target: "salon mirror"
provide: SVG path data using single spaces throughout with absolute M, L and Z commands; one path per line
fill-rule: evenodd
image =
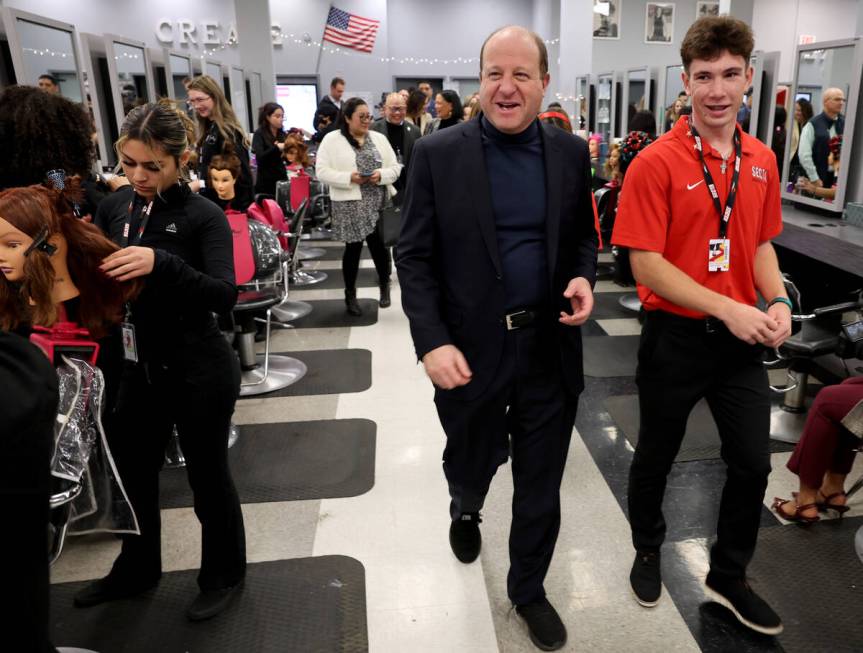
M 589 92 L 589 85 L 587 76 L 576 76 L 575 93 L 576 98 L 575 105 L 575 114 L 578 118 L 578 125 L 573 125 L 574 129 L 587 129 L 589 124 L 588 108 Z
M 186 94 L 186 90 L 184 80 L 193 78 L 193 74 L 191 60 L 189 56 L 170 53 L 168 58 L 170 75 L 169 87 L 169 91 L 174 99 L 178 99 L 185 100 Z
M 81 65 L 77 50 L 77 34 L 74 26 L 20 11 L 4 8 L 3 14 L 10 54 L 17 84 L 39 86 L 39 76 L 47 75 L 56 83 L 45 87 L 75 102 L 82 102 L 85 98 Z
M 262 74 L 253 70 L 250 74 L 249 81 L 250 102 L 252 109 L 254 115 L 264 103 L 263 95 Z M 272 89 L 269 93 L 273 93 Z
M 210 76 L 224 92 L 224 88 L 221 63 L 211 60 L 204 60 L 204 74 Z
M 859 38 L 797 46 L 794 82 L 792 89 L 793 102 L 787 120 L 787 138 L 782 186 L 783 198 L 837 212 L 842 210 L 846 199 L 853 199 L 857 192 L 853 188 L 850 198 L 846 193 L 850 167 L 854 164 L 852 139 L 863 64 Z M 851 178 L 859 177 L 859 171 L 851 170 Z
M 239 122 L 245 130 L 254 131 L 250 128 L 246 94 L 245 76 L 242 68 L 232 66 L 230 69 L 230 98 L 231 104 Z
M 125 116 L 136 107 L 155 100 L 154 86 L 148 53 L 142 43 L 106 34 L 105 41 L 115 114 L 118 126 L 122 125 Z
M 650 69 L 646 68 L 629 69 L 625 75 L 624 86 L 624 96 L 621 103 L 626 107 L 624 114 L 624 122 L 620 131 L 622 136 L 626 135 L 631 129 L 630 125 L 635 114 L 641 111 L 649 111 L 654 112 L 654 82 Z M 656 133 L 656 126 L 651 132 Z
M 614 105 L 613 101 L 614 87 L 613 73 L 604 73 L 597 76 L 597 86 L 596 107 L 595 111 L 596 119 L 596 126 L 595 133 L 601 134 L 602 140 L 602 144 L 607 146 L 612 133 L 612 118 L 614 114 Z
M 680 64 L 665 67 L 664 82 L 664 88 L 662 109 L 663 115 L 661 119 L 661 132 L 663 133 L 671 128 L 676 121 L 677 114 L 675 105 L 684 89 L 682 78 L 683 68 Z M 687 103 L 682 100 L 683 104 Z

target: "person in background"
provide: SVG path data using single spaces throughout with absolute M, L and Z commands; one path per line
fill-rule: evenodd
M 403 166 L 399 177 L 393 185 L 397 192 L 392 201 L 400 206 L 405 178 L 414 144 L 421 135 L 417 127 L 405 119 L 407 106 L 400 94 L 392 93 L 387 96 L 384 107 L 384 118 L 375 121 L 369 128 L 386 136 L 399 161 Z
M 799 192 L 807 193 L 813 197 L 830 201 L 835 199 L 841 161 L 842 137 L 836 136 L 831 139 L 828 146 L 829 151 L 828 158 L 828 166 L 834 178 L 834 184 L 829 188 L 825 188 L 817 185 L 804 176 L 798 177 L 795 187 Z
M 405 102 L 407 104 L 411 91 L 408 89 L 399 89 L 401 90 L 397 91 L 399 95 L 401 95 Z
M 372 118 L 369 106 L 360 98 L 351 98 L 345 104 L 340 121 L 340 130 L 326 135 L 316 155 L 316 173 L 319 180 L 329 185 L 332 204 L 332 238 L 346 242 L 342 262 L 347 313 L 356 316 L 363 315 L 357 299 L 356 284 L 363 241 L 367 243 L 377 271 L 380 290 L 380 306 L 384 308 L 390 305 L 389 257 L 376 227 L 387 197 L 396 194 L 394 186 L 402 168 L 386 136 L 369 128 Z
M 795 182 L 800 175 L 805 175 L 805 173 L 799 159 L 798 151 L 800 134 L 803 128 L 814 115 L 814 111 L 810 102 L 804 98 L 799 98 L 794 105 L 794 113 L 792 125 L 790 153 L 789 181 Z
M 317 107 L 313 121 L 313 125 L 316 130 L 312 140 L 318 143 L 320 143 L 326 134 L 338 128 L 336 124 L 342 105 L 342 99 L 345 87 L 345 81 L 339 77 L 335 77 L 331 80 L 329 94 L 322 97 Z
M 781 173 L 783 166 L 783 159 L 786 142 L 787 134 L 786 124 L 787 120 L 787 113 L 784 107 L 777 105 L 774 109 L 774 122 L 773 133 L 770 146 L 776 158 L 778 167 Z
M 262 193 L 274 196 L 277 182 L 287 179 L 283 157 L 286 134 L 283 128 L 284 116 L 284 110 L 282 106 L 274 102 L 268 102 L 259 109 L 257 130 L 253 133 L 252 144 L 252 151 L 255 155 L 257 163 L 257 176 L 254 188 L 256 194 Z
M 427 135 L 444 128 L 450 127 L 462 121 L 463 117 L 463 112 L 459 96 L 455 91 L 449 90 L 443 90 L 435 96 L 436 117 L 427 127 L 423 135 Z
M 481 110 L 478 93 L 472 94 L 464 105 L 463 112 L 463 120 L 469 120 L 477 116 Z
M 828 163 L 829 145 L 831 139 L 843 135 L 845 120 L 842 114 L 845 103 L 844 92 L 838 88 L 828 88 L 823 92 L 822 99 L 823 111 L 807 122 L 801 130 L 798 147 L 799 160 L 806 178 L 818 187 L 830 189 L 835 182 L 835 177 Z
M 429 113 L 433 119 L 437 117 L 435 101 L 435 94 L 429 81 L 420 81 L 417 87 L 420 92 L 422 92 L 425 98 L 424 111 Z
M 245 536 L 242 511 L 228 463 L 229 424 L 239 392 L 240 374 L 237 357 L 220 331 L 213 315 L 231 312 L 237 298 L 232 251 L 232 234 L 224 213 L 211 202 L 192 192 L 185 182 L 188 153 L 186 130 L 176 107 L 162 101 L 138 107 L 125 117 L 115 149 L 132 188 L 103 200 L 94 221 L 121 249 L 105 259 L 101 271 L 116 280 L 143 279 L 145 288 L 129 307 L 126 320 L 134 326 L 134 340 L 129 346 L 118 399 L 112 415 L 109 442 L 140 527 L 140 536 L 122 535 L 122 548 L 108 575 L 85 586 L 73 599 L 80 608 L 141 594 L 159 583 L 162 571 L 159 496 L 159 473 L 174 425 L 186 460 L 186 469 L 194 497 L 195 514 L 201 523 L 201 567 L 198 577 L 199 593 L 186 610 L 187 618 L 196 622 L 220 614 L 237 594 L 246 572 Z
M 687 96 L 685 92 L 681 92 L 673 104 L 666 109 L 664 131 L 669 131 L 677 121 L 682 114 L 681 113 L 682 109 L 687 105 Z
M 37 81 L 38 88 L 46 92 L 57 95 L 61 95 L 61 91 L 59 83 L 59 79 L 52 75 L 45 73 L 47 74 L 40 75 Z
M 604 177 L 608 180 L 607 187 L 619 187 L 622 179 L 622 174 L 620 168 L 620 143 L 611 143 L 604 167 Z
M 208 170 L 208 177 L 209 185 L 217 195 L 213 201 L 225 212 L 232 210 L 244 213 L 250 204 L 238 201 L 236 197 L 236 182 L 240 175 L 241 167 L 239 159 L 233 154 L 217 155 L 212 158 Z
M 629 132 L 641 132 L 646 133 L 653 141 L 656 137 L 656 118 L 652 111 L 648 110 L 640 110 L 633 115 L 629 122 Z
M 199 180 L 205 180 L 211 158 L 218 154 L 234 154 L 241 160 L 241 173 L 236 186 L 236 194 L 239 201 L 251 203 L 253 196 L 253 187 L 249 156 L 249 141 L 245 131 L 241 125 L 218 83 L 209 76 L 203 75 L 192 79 L 187 88 L 188 103 L 194 108 L 197 120 L 197 133 L 198 173 Z M 215 199 L 217 195 L 198 181 L 191 184 L 192 189 L 211 199 Z
M 860 416 L 863 412 L 863 376 L 846 378 L 841 384 L 828 386 L 819 391 L 809 411 L 803 432 L 786 467 L 799 478 L 799 487 L 792 499 L 775 498 L 772 507 L 784 520 L 808 523 L 820 520 L 817 512 L 829 510 L 842 514 L 848 511 L 847 500 L 844 489 L 845 480 L 853 465 L 856 447 L 861 446 Z M 852 411 L 856 411 L 856 433 L 845 425 L 853 426 L 846 418 Z
M 572 127 L 568 116 L 564 113 L 562 109 L 557 110 L 549 108 L 548 110 L 539 114 L 538 117 L 541 122 L 552 125 L 571 134 L 572 132 Z
M 592 174 L 596 177 L 600 164 L 600 156 L 602 137 L 600 134 L 592 134 L 588 139 L 588 145 Z
M 629 475 L 628 510 L 635 552 L 629 583 L 639 605 L 655 607 L 662 594 L 661 547 L 667 531 L 662 506 L 669 473 L 684 436 L 690 411 L 705 397 L 718 428 L 727 473 L 720 503 L 716 540 L 710 551 L 710 568 L 705 581 L 707 595 L 730 610 L 739 623 L 765 636 L 782 633 L 782 620 L 746 581 L 746 570 L 755 550 L 770 468 L 770 391 L 762 357 L 765 348 L 779 347 L 791 333 L 791 307 L 771 241 L 783 228 L 776 158 L 766 146 L 741 130 L 735 115 L 754 74 L 749 62 L 755 39 L 749 26 L 737 18 L 725 16 L 698 19 L 689 28 L 680 46 L 684 86 L 692 101 L 692 116 L 679 119 L 671 131 L 638 154 L 625 174 L 612 240 L 614 246 L 630 248 L 630 260 L 645 313 L 636 374 L 640 412 L 639 436 Z M 759 294 L 769 302 L 765 312 L 756 307 Z
M 425 131 L 433 120 L 432 116 L 425 110 L 426 100 L 425 95 L 421 92 L 417 90 L 411 92 L 408 100 L 407 107 L 406 120 L 419 128 L 421 133 L 425 133 Z

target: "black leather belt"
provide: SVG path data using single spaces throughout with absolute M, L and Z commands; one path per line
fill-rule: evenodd
M 534 310 L 520 310 L 507 314 L 505 317 L 505 321 L 506 329 L 509 331 L 518 329 L 533 325 L 538 320 L 538 312 Z
M 694 318 L 677 315 L 663 310 L 647 311 L 647 318 L 665 322 L 677 324 L 695 332 L 701 331 L 710 334 L 724 334 L 729 332 L 726 326 L 722 321 L 715 317 L 699 318 Z

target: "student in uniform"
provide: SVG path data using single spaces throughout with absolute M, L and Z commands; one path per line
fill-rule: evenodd
M 725 16 L 698 19 L 689 29 L 681 47 L 684 86 L 692 102 L 692 112 L 637 157 L 627 172 L 613 235 L 613 244 L 630 248 L 631 265 L 646 314 L 638 357 L 636 380 L 639 388 L 640 432 L 631 468 L 628 495 L 629 516 L 636 555 L 629 580 L 638 603 L 651 608 L 661 595 L 660 550 L 666 530 L 661 506 L 668 474 L 684 435 L 690 410 L 704 396 L 718 426 L 727 473 L 706 583 L 709 596 L 727 607 L 745 625 L 760 633 L 774 635 L 782 632 L 782 620 L 746 582 L 746 568 L 754 552 L 770 466 L 769 439 L 770 401 L 767 376 L 761 360 L 764 349 L 778 347 L 790 334 L 790 308 L 771 241 L 782 229 L 777 163 L 770 149 L 739 129 L 735 115 L 753 75 L 749 60 L 754 38 L 749 27 L 738 19 Z M 756 307 L 757 292 L 770 303 L 765 312 Z
M 121 249 L 103 260 L 102 272 L 119 281 L 142 278 L 146 283 L 138 299 L 128 305 L 124 329 L 127 360 L 114 413 L 108 417 L 110 444 L 141 529 L 141 536 L 123 536 L 123 548 L 109 575 L 88 585 L 74 597 L 79 608 L 138 594 L 156 585 L 162 574 L 158 479 L 168 441 L 176 424 L 194 497 L 194 510 L 202 526 L 202 555 L 198 583 L 201 591 L 186 612 L 188 619 L 202 621 L 223 611 L 243 580 L 246 564 L 243 518 L 227 460 L 229 424 L 239 390 L 240 376 L 237 358 L 219 330 L 213 314 L 230 312 L 236 301 L 231 230 L 221 209 L 191 191 L 183 178 L 188 155 L 186 131 L 176 109 L 165 103 L 150 103 L 128 113 L 115 148 L 131 187 L 103 201 L 94 220 Z

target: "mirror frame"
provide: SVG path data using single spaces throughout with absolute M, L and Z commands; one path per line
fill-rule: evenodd
M 575 77 L 575 92 L 576 102 L 575 100 L 576 110 L 573 115 L 579 115 L 578 108 L 579 98 L 584 97 L 586 110 L 585 121 L 585 131 L 590 132 L 590 128 L 593 108 L 590 96 L 591 78 L 591 74 L 583 74 Z M 584 84 L 584 93 L 582 96 L 580 86 Z M 574 124 L 573 126 L 574 131 L 577 130 Z
M 596 80 L 596 93 L 594 111 L 595 118 L 596 132 L 599 132 L 598 125 L 600 124 L 598 118 L 599 89 L 603 78 L 609 78 L 611 87 L 609 111 L 608 132 L 608 138 L 605 144 L 607 147 L 613 138 L 615 138 L 616 91 L 617 75 L 613 70 L 608 72 L 599 73 L 595 76 Z
M 234 88 L 233 79 L 234 73 L 239 73 L 239 77 L 242 82 L 241 87 L 243 98 L 242 110 L 246 113 L 246 122 L 243 127 L 251 132 L 255 131 L 248 129 L 252 119 L 248 114 L 248 97 L 246 91 L 246 77 L 244 69 L 241 66 L 233 65 L 228 66 L 229 78 L 231 78 L 231 95 L 229 101 L 236 115 L 239 109 L 234 104 L 234 95 L 238 90 Z M 237 115 L 238 119 L 242 123 L 239 115 Z
M 100 54 L 89 46 L 92 38 L 99 48 L 102 41 L 100 36 L 82 32 L 80 41 L 82 57 L 84 61 L 89 85 L 93 94 L 91 105 L 97 138 L 97 162 L 101 167 L 109 166 L 114 160 L 113 143 L 106 143 L 103 125 L 102 104 L 99 99 L 98 92 L 101 87 L 101 82 L 95 77 L 99 72 L 93 69 L 93 54 Z M 103 94 L 111 89 L 102 89 Z
M 265 103 L 264 97 L 262 73 L 253 70 L 248 73 L 250 92 L 250 101 L 253 112 Z M 257 99 L 255 95 L 256 90 L 258 94 Z M 275 96 L 274 90 L 272 95 Z
M 847 199 L 853 200 L 859 198 L 863 189 L 863 181 L 858 177 L 853 192 L 848 193 L 849 173 L 852 167 L 857 171 L 856 160 L 861 159 L 860 155 L 854 156 L 854 136 L 859 129 L 856 124 L 863 66 L 863 43 L 860 37 L 820 42 L 796 46 L 793 70 L 793 81 L 790 92 L 792 106 L 797 93 L 800 55 L 805 52 L 851 46 L 853 50 L 851 71 L 859 71 L 850 81 L 845 110 L 845 126 L 843 134 L 843 154 L 836 195 L 832 203 L 807 197 L 786 191 L 790 166 L 788 165 L 791 143 L 791 139 L 786 137 L 786 146 L 783 159 L 783 168 L 780 192 L 782 199 L 836 213 L 842 213 Z M 793 109 L 789 114 L 789 119 L 793 119 Z
M 750 116 L 749 134 L 758 139 L 769 148 L 771 147 L 774 127 L 775 112 L 770 109 L 775 107 L 775 99 L 780 58 L 780 51 L 774 51 L 768 52 L 757 50 L 751 54 L 756 59 L 753 68 L 753 98 Z
M 125 118 L 121 94 L 118 82 L 119 78 L 115 57 L 116 53 L 114 47 L 115 43 L 141 49 L 144 57 L 143 65 L 145 78 L 150 96 L 148 102 L 156 101 L 156 91 L 148 49 L 145 43 L 113 34 L 104 34 L 105 49 L 111 84 L 111 89 L 118 129 L 118 133 Z
M 225 91 L 223 78 L 224 72 L 223 64 L 218 60 L 201 57 L 201 75 L 208 75 L 207 66 L 212 65 L 219 67 L 219 75 L 214 78 L 220 89 L 224 92 Z
M 164 48 L 163 53 L 165 60 L 165 69 L 168 86 L 168 95 L 171 99 L 178 100 L 182 98 L 177 98 L 174 93 L 173 80 L 174 71 L 171 65 L 171 57 L 174 56 L 187 60 L 189 65 L 189 74 L 191 78 L 196 75 L 191 55 L 182 52 Z
M 630 75 L 633 73 L 643 72 L 645 76 L 645 93 L 647 100 L 646 109 L 653 111 L 654 109 L 650 101 L 651 94 L 655 92 L 655 67 L 644 66 L 625 70 L 623 77 L 623 87 L 621 103 L 621 120 L 622 124 L 621 137 L 629 133 L 628 115 L 629 97 L 629 87 Z M 659 119 L 654 111 L 655 122 L 658 123 Z M 653 133 L 658 134 L 658 130 Z
M 18 20 L 29 22 L 70 33 L 80 92 L 81 102 L 86 102 L 87 97 L 83 73 L 84 69 L 80 49 L 77 29 L 75 25 L 58 21 L 35 14 L 7 7 L 2 7 L 2 14 L 17 84 L 25 84 L 27 68 L 24 62 L 23 52 L 17 27 Z

